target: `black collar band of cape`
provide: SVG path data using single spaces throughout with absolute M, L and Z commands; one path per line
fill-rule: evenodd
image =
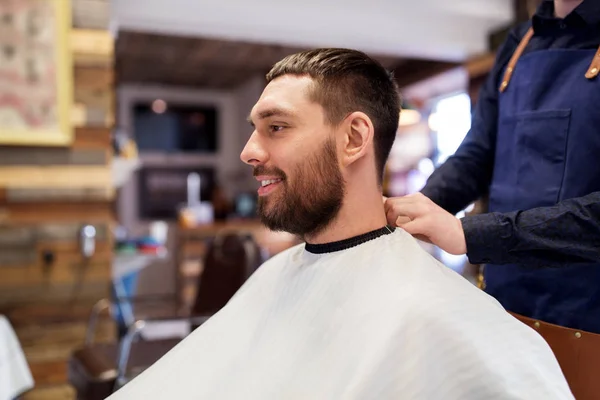
M 394 227 L 384 226 L 385 227 L 353 237 L 339 241 L 320 244 L 314 244 L 306 243 L 305 250 L 311 253 L 318 254 L 330 253 L 345 250 L 354 247 L 388 234 L 392 233 L 395 229 Z

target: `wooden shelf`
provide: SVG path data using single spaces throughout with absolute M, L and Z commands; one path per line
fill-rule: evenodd
M 4 166 L 0 167 L 0 187 L 5 188 L 27 188 L 31 189 L 38 188 L 109 188 L 113 186 L 112 181 L 111 170 L 109 166 L 68 166 Z
M 0 205 L 0 225 L 40 225 L 52 223 L 61 223 L 84 222 L 89 223 L 114 222 L 116 218 L 111 202 L 46 202 L 42 204 L 36 203 L 24 203 L 4 204 Z
M 106 30 L 82 29 L 72 29 L 71 34 L 71 43 L 75 66 L 112 66 L 114 59 L 114 39 L 110 31 Z
M 105 127 L 78 127 L 75 131 L 75 140 L 71 147 L 78 149 L 102 149 L 107 150 L 111 148 L 111 128 Z

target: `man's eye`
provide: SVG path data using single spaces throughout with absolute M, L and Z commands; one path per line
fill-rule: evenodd
M 273 132 L 278 132 L 284 129 L 284 127 L 282 126 L 274 125 L 270 125 L 270 131 Z

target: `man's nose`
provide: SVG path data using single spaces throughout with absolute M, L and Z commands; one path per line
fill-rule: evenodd
M 256 131 L 254 131 L 245 146 L 241 153 L 240 157 L 241 161 L 247 164 L 254 166 L 266 163 L 268 155 L 261 142 L 259 136 Z

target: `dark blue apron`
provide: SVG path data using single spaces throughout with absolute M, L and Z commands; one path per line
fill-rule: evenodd
M 586 195 L 600 189 L 600 77 L 585 78 L 597 50 L 550 49 L 531 52 L 519 58 L 509 77 L 509 84 L 501 86 L 494 171 L 490 192 L 489 211 L 507 212 L 543 206 L 551 206 L 562 200 Z M 509 311 L 528 317 L 572 328 L 600 333 L 600 264 L 580 264 L 557 268 L 535 268 L 524 265 L 486 265 L 484 270 L 485 290 L 499 301 Z

